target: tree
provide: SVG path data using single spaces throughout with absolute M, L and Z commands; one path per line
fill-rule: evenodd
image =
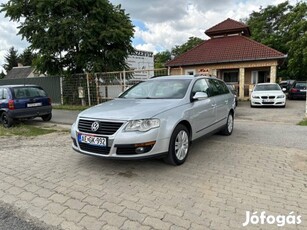
M 171 61 L 171 52 L 167 50 L 167 51 L 160 52 L 155 55 L 154 56 L 154 68 L 163 68 L 165 67 L 165 63 L 169 61 L 170 59 Z
M 133 49 L 131 42 L 134 30 L 130 19 L 120 5 L 116 6 L 112 5 L 108 0 L 82 0 L 74 1 L 70 0 L 62 1 L 47 0 L 41 1 L 32 0 L 22 1 L 10 0 L 6 3 L 1 5 L 1 12 L 5 12 L 5 16 L 14 21 L 24 20 L 18 27 L 19 31 L 18 33 L 30 43 L 30 49 L 37 51 L 38 56 L 36 60 L 36 69 L 44 73 L 55 74 L 60 74 L 65 68 L 69 72 L 74 73 L 78 73 L 86 71 L 107 71 L 127 68 L 125 59 Z
M 297 79 L 305 79 L 307 75 L 307 20 L 306 22 L 307 15 L 307 4 L 304 2 L 299 2 L 294 6 L 290 5 L 288 1 L 285 2 L 275 6 L 269 6 L 263 9 L 261 7 L 259 12 L 253 12 L 245 21 L 250 27 L 253 39 L 259 42 L 286 54 L 288 54 L 287 60 L 278 73 L 279 76 Z
M 37 54 L 36 54 L 31 51 L 32 50 L 28 48 L 24 50 L 22 54 L 19 55 L 19 60 L 22 65 L 27 66 L 32 66 L 33 62 L 37 57 Z
M 201 43 L 203 42 L 203 40 L 199 38 L 195 37 L 190 37 L 188 40 L 188 41 L 181 45 L 177 45 L 173 48 L 172 49 L 171 54 L 175 57 L 176 57 L 182 54 L 195 47 Z
M 3 67 L 6 71 L 6 72 L 10 71 L 13 67 L 17 67 L 18 65 L 19 60 L 18 57 L 18 51 L 13 47 L 11 47 L 8 51 L 8 52 L 5 56 L 5 65 L 4 63 Z
M 4 72 L 3 73 L 3 69 L 0 74 L 0 79 L 2 79 L 6 76 Z

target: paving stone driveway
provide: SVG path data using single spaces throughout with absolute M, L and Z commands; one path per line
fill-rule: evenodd
M 260 212 L 265 211 L 267 215 L 294 215 L 302 215 L 301 225 L 286 225 L 284 229 L 307 229 L 307 152 L 304 145 L 298 148 L 255 143 L 251 141 L 238 141 L 238 138 L 251 138 L 253 135 L 243 135 L 251 129 L 248 121 L 236 121 L 236 129 L 231 137 L 217 136 L 202 139 L 193 144 L 188 161 L 180 167 L 169 166 L 158 160 L 130 161 L 111 161 L 74 153 L 70 146 L 71 142 L 68 132 L 55 133 L 33 138 L 0 138 L 0 200 L 25 212 L 28 216 L 60 229 L 228 229 L 280 229 L 277 224 L 249 225 L 243 228 L 242 224 L 245 220 L 246 211 L 255 212 L 260 216 Z M 270 129 L 268 123 L 258 122 L 253 125 Z M 299 134 L 304 133 L 304 127 L 300 127 Z M 297 128 L 288 124 L 287 129 Z

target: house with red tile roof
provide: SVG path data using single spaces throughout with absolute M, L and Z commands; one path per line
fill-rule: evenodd
M 276 82 L 276 77 L 277 67 L 283 62 L 287 55 L 255 41 L 250 38 L 251 32 L 248 26 L 240 22 L 228 18 L 224 21 L 208 29 L 204 33 L 211 37 L 192 49 L 168 62 L 166 65 L 169 69 L 170 75 L 191 74 L 207 74 L 215 76 L 233 84 L 236 84 L 239 90 L 239 98 L 243 99 L 249 96 L 250 89 L 255 83 L 270 82 Z

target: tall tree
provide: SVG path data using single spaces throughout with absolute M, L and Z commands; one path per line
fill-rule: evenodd
M 13 67 L 17 67 L 18 65 L 19 60 L 18 55 L 18 51 L 13 47 L 12 47 L 7 51 L 9 52 L 5 55 L 4 59 L 5 57 L 5 65 L 4 63 L 3 67 L 6 71 L 6 72 L 10 71 Z
M 204 41 L 200 38 L 196 37 L 190 37 L 188 40 L 188 41 L 181 45 L 177 45 L 173 48 L 172 49 L 171 54 L 176 57 L 184 53 L 198 45 Z
M 4 78 L 6 76 L 4 72 L 3 73 L 3 69 L 0 74 L 0 79 Z
M 171 60 L 171 52 L 167 50 L 167 51 L 160 52 L 154 55 L 154 67 L 157 68 L 163 68 L 165 67 L 165 63 L 170 60 Z
M 1 5 L 1 12 L 5 12 L 5 16 L 14 21 L 24 20 L 18 28 L 18 33 L 30 43 L 30 49 L 38 51 L 38 57 L 35 63 L 37 70 L 51 74 L 59 74 L 64 68 L 73 73 L 88 71 L 108 71 L 118 69 L 122 69 L 126 67 L 125 59 L 133 49 L 131 42 L 134 30 L 130 18 L 120 6 L 114 6 L 107 0 L 83 0 L 73 1 L 69 0 L 63 1 L 46 0 L 42 1 L 32 0 L 22 1 L 10 0 L 6 3 Z
M 269 6 L 265 8 L 260 8 L 259 12 L 253 12 L 245 21 L 249 26 L 251 30 L 253 39 L 288 55 L 288 59 L 287 60 L 278 73 L 279 76 L 291 78 L 302 79 L 306 78 L 307 74 L 307 20 L 307 2 L 298 2 L 295 6 L 291 5 L 286 1 L 276 6 Z
M 33 62 L 37 57 L 37 54 L 36 54 L 31 51 L 32 50 L 28 48 L 24 50 L 22 54 L 19 55 L 19 60 L 22 65 L 27 66 L 32 66 Z

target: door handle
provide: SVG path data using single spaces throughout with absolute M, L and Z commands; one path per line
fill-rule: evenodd
M 210 106 L 215 107 L 216 107 L 216 104 L 213 104 Z
M 225 100 L 225 103 L 228 104 L 228 100 Z

